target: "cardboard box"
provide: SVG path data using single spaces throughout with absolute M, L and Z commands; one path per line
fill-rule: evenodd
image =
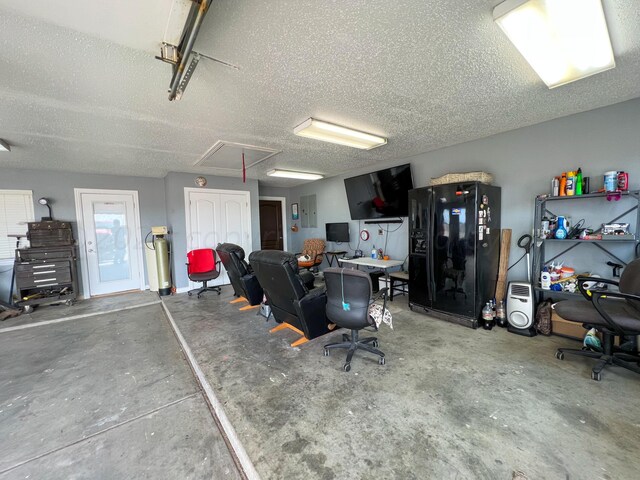
M 551 317 L 552 325 L 552 334 L 560 335 L 576 339 L 577 340 L 583 341 L 587 331 L 580 323 L 568 321 L 559 316 L 554 310 Z M 614 344 L 619 346 L 620 337 L 615 337 Z M 598 331 L 597 335 L 602 341 L 602 335 Z

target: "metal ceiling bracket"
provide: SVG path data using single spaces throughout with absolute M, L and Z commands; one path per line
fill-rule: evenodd
M 193 53 L 192 59 L 182 78 L 176 93 L 176 99 L 179 100 L 184 92 L 200 60 L 201 55 L 196 52 Z

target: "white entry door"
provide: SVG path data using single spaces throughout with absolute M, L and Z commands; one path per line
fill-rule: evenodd
M 111 191 L 83 191 L 76 188 L 76 200 L 82 210 L 78 217 L 83 261 L 88 282 L 89 294 L 92 296 L 136 289 L 140 289 L 142 275 L 140 223 L 137 208 L 137 192 Z
M 185 188 L 187 247 L 188 251 L 201 248 L 215 248 L 220 243 L 233 243 L 241 246 L 245 251 L 247 255 L 251 252 L 251 244 L 250 192 L 236 191 Z M 229 284 L 230 282 L 223 266 L 219 277 L 210 284 L 214 285 Z M 192 284 L 192 289 L 198 285 Z

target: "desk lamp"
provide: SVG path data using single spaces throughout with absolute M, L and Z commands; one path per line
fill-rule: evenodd
M 47 207 L 49 211 L 49 216 L 47 217 L 41 217 L 41 221 L 52 221 L 52 210 L 48 200 L 45 198 L 40 198 L 38 201 L 39 204 Z

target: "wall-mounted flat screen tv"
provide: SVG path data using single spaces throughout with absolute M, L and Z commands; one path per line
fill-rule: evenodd
M 351 219 L 358 220 L 399 217 L 408 216 L 408 190 L 413 189 L 413 184 L 410 164 L 405 164 L 350 178 L 344 179 Z
M 348 243 L 350 241 L 349 228 L 349 224 L 345 222 L 343 223 L 326 223 L 326 239 L 327 241 Z

